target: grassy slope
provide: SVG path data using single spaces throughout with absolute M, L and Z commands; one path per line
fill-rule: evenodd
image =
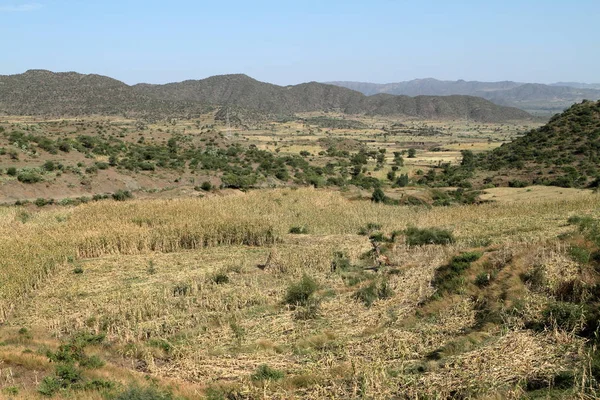
M 485 157 L 482 163 L 482 167 L 489 170 L 496 171 L 495 175 L 506 175 L 513 179 L 528 182 L 558 185 L 567 187 L 574 186 L 584 186 L 597 179 L 600 175 L 598 167 L 600 163 L 600 101 L 576 104 L 563 113 L 552 118 L 548 124 L 494 150 Z

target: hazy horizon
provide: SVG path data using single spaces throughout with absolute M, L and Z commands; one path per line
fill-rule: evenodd
M 429 78 L 444 80 L 533 82 L 538 83 L 572 82 L 599 83 L 600 54 L 594 26 L 600 15 L 600 2 L 588 0 L 578 1 L 576 5 L 537 0 L 493 2 L 466 1 L 456 4 L 432 0 L 418 4 L 380 0 L 368 2 L 334 0 L 324 4 L 314 1 L 291 4 L 269 1 L 204 4 L 187 0 L 168 4 L 158 1 L 131 1 L 77 2 L 72 0 L 0 1 L 0 37 L 11 38 L 2 42 L 4 54 L 9 55 L 0 67 L 1 75 L 17 74 L 32 69 L 89 73 L 109 76 L 127 83 L 166 83 L 234 73 L 242 73 L 264 82 L 287 85 L 311 81 L 346 81 L 388 83 Z

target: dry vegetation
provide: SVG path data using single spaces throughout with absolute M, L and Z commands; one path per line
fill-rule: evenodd
M 566 221 L 574 215 L 600 216 L 598 195 L 584 190 L 559 200 L 542 197 L 528 201 L 445 207 L 395 206 L 348 200 L 341 192 L 310 189 L 259 190 L 236 196 L 197 199 L 109 201 L 42 210 L 22 207 L 0 208 L 0 343 L 0 393 L 11 399 L 37 399 L 44 377 L 53 376 L 57 362 L 50 362 L 46 352 L 56 352 L 60 344 L 72 343 L 85 332 L 88 336 L 82 360 L 95 356 L 104 362 L 93 368 L 80 367 L 87 387 L 73 385 L 57 390 L 53 398 L 112 399 L 131 386 L 171 388 L 173 395 L 191 399 L 325 398 L 595 398 L 597 385 L 589 356 L 589 343 L 575 328 L 557 324 L 534 328 L 533 322 L 543 320 L 545 308 L 568 281 L 593 282 L 596 275 L 572 256 L 573 243 L 564 238 L 577 229 Z M 455 239 L 444 244 L 409 245 L 414 238 L 404 233 L 408 227 L 449 229 Z M 544 280 L 530 278 L 543 270 Z

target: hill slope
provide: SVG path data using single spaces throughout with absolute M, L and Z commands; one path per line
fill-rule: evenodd
M 460 81 L 444 81 L 428 78 L 388 84 L 379 84 L 360 82 L 329 82 L 332 84 L 359 91 L 367 96 L 380 93 L 411 96 L 426 95 L 470 95 L 484 98 L 500 105 L 510 106 L 541 114 L 552 114 L 563 110 L 576 102 L 580 102 L 585 99 L 596 100 L 600 99 L 600 91 L 596 85 L 560 83 L 551 85 L 523 83 L 508 81 L 496 82 Z
M 494 150 L 483 159 L 481 164 L 484 169 L 500 172 L 527 183 L 538 183 L 569 187 L 585 186 L 590 184 L 597 185 L 600 174 L 600 101 L 596 102 L 587 101 L 582 103 L 574 105 L 566 111 L 552 118 L 546 125 Z
M 144 84 L 133 86 L 136 90 L 144 95 L 166 100 L 182 100 L 206 102 L 212 104 L 231 105 L 268 112 L 282 114 L 315 111 L 337 111 L 350 114 L 389 115 L 400 115 L 427 119 L 450 118 L 468 118 L 479 121 L 492 122 L 526 119 L 532 117 L 519 109 L 498 106 L 481 98 L 462 96 L 450 96 L 446 97 L 424 96 L 415 97 L 387 95 L 366 96 L 356 91 L 332 85 L 313 82 L 284 87 L 261 82 L 244 75 L 222 75 L 201 80 L 161 85 L 150 85 Z
M 180 102 L 170 102 L 141 95 L 133 91 L 131 87 L 122 82 L 108 77 L 97 75 L 86 75 L 73 72 L 58 73 L 42 70 L 31 70 L 19 75 L 0 76 L 0 113 L 18 115 L 87 115 L 91 114 L 110 115 L 127 113 L 144 114 L 174 114 L 199 108 L 197 104 L 188 104 Z
M 313 82 L 284 87 L 258 81 L 244 75 L 224 75 L 163 85 L 142 84 L 131 86 L 111 78 L 97 75 L 84 75 L 72 72 L 60 73 L 38 70 L 32 70 L 20 75 L 0 76 L 0 113 L 20 115 L 87 115 L 91 114 L 108 115 L 132 114 L 139 115 L 193 115 L 206 110 L 208 106 L 232 106 L 270 114 L 289 115 L 300 112 L 321 111 L 336 111 L 349 114 L 394 115 L 429 119 L 464 118 L 485 122 L 530 119 L 530 115 L 518 109 L 498 106 L 479 98 L 458 96 L 440 97 L 425 96 L 414 98 L 388 95 L 366 96 L 356 91 L 341 87 Z

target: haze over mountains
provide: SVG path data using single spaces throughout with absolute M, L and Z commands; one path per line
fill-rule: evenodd
M 163 85 L 141 84 L 130 86 L 117 80 L 101 75 L 85 75 L 73 72 L 58 73 L 42 70 L 31 70 L 22 74 L 0 76 L 0 114 L 69 116 L 94 114 L 101 115 L 115 115 L 192 116 L 206 111 L 212 106 L 233 106 L 273 115 L 291 115 L 295 113 L 317 111 L 334 111 L 349 114 L 360 114 L 390 116 L 403 116 L 427 119 L 458 118 L 484 122 L 530 119 L 531 115 L 519 109 L 497 105 L 478 97 L 460 95 L 452 96 L 421 96 L 413 97 L 382 94 L 367 96 L 357 91 L 334 85 L 313 82 L 285 87 L 258 81 L 242 74 L 215 76 L 200 80 L 191 80 Z
M 520 108 L 537 115 L 551 115 L 562 111 L 571 105 L 585 99 L 592 100 L 600 100 L 600 84 L 589 84 L 570 82 L 561 82 L 548 85 L 531 83 L 523 83 L 510 81 L 490 82 L 468 81 L 461 80 L 455 81 L 443 81 L 430 78 L 384 84 L 360 82 L 337 81 L 328 83 L 359 91 L 366 95 L 371 95 L 383 93 L 387 94 L 415 96 L 424 95 L 440 96 L 453 95 L 465 95 L 481 97 L 500 105 Z

